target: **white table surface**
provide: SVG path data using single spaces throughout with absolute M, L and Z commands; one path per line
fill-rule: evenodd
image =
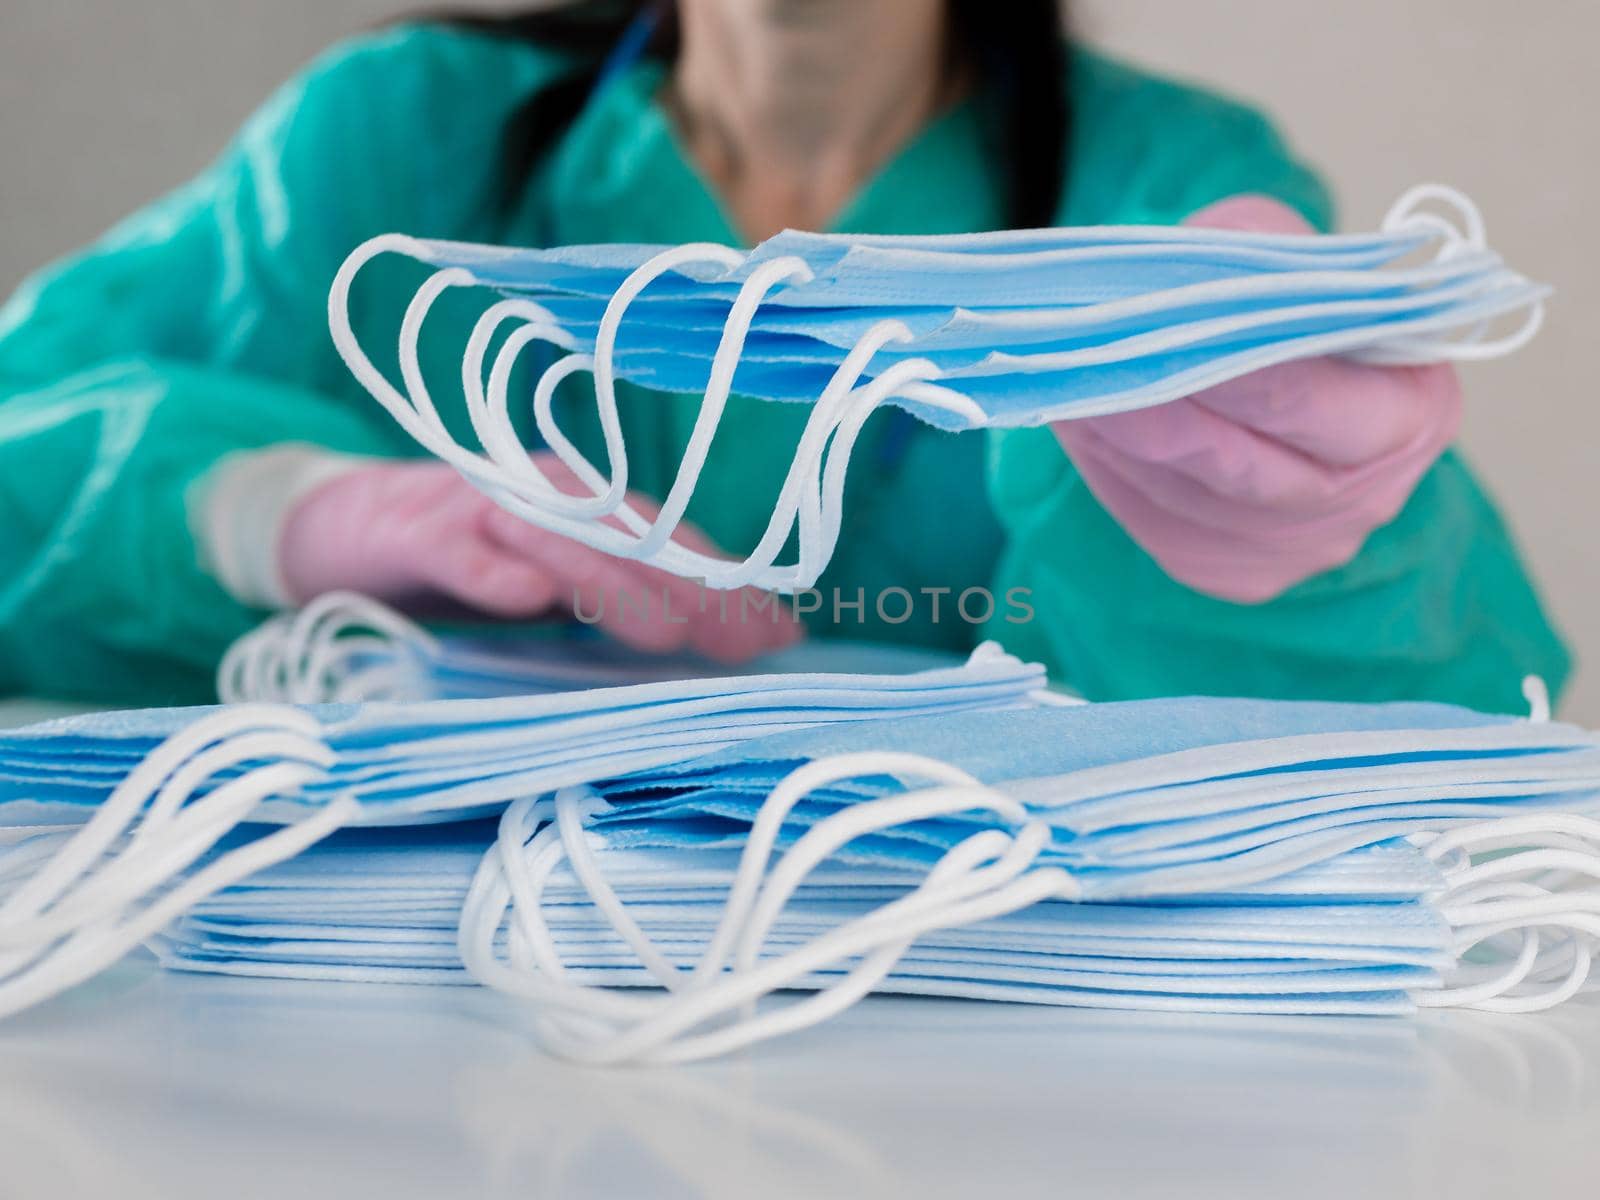
M 578 1069 L 546 1057 L 522 1033 L 515 1001 L 475 989 L 297 983 L 164 974 L 145 961 L 133 963 L 0 1026 L 0 1196 L 33 1197 L 510 1197 L 1172 1196 L 1263 1197 L 1582 1197 L 1600 1194 L 1600 1004 L 1583 1003 L 1532 1018 L 1433 1013 L 1421 1019 L 1185 1018 L 875 997 L 829 1025 L 719 1061 L 680 1069 Z

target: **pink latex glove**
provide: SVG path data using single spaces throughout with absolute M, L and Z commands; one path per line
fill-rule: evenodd
M 523 620 L 571 613 L 576 594 L 585 614 L 603 613 L 595 624 L 623 643 L 652 653 L 692 650 L 719 661 L 737 662 L 796 642 L 802 629 L 786 608 L 774 618 L 773 602 L 741 608 L 739 592 L 726 594 L 726 620 L 720 593 L 704 590 L 696 582 L 602 552 L 527 523 L 494 505 L 446 464 L 435 462 L 386 462 L 354 467 L 315 488 L 290 509 L 278 538 L 278 566 L 291 599 L 299 604 L 328 591 L 350 589 L 404 608 L 444 599 L 493 618 Z M 561 489 L 584 494 L 555 456 L 541 452 L 534 460 Z M 682 526 L 674 540 L 706 553 L 714 550 L 702 533 Z M 653 516 L 658 506 L 632 493 L 628 499 L 643 515 Z
M 1170 576 L 1201 592 L 1244 604 L 1267 601 L 1301 581 L 1352 560 L 1372 531 L 1393 519 L 1459 428 L 1461 395 L 1452 366 L 1378 367 L 1325 357 L 1276 365 L 1165 405 L 1128 413 L 1053 423 L 1052 428 L 1094 495 Z M 1278 233 L 1313 232 L 1294 210 L 1266 196 L 1240 195 L 1212 204 L 1184 222 L 1196 226 Z

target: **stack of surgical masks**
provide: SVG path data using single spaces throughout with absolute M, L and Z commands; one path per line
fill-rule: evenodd
M 0 1012 L 16 1010 L 93 974 L 188 910 L 196 901 L 298 852 L 347 824 L 427 824 L 501 811 L 510 803 L 571 785 L 665 765 L 745 740 L 818 723 L 874 720 L 979 707 L 1024 707 L 1043 684 L 1043 672 L 987 645 L 959 668 L 891 676 L 798 674 L 681 681 L 524 697 L 408 704 L 256 705 L 135 711 L 67 718 L 0 736 Z M 211 852 L 248 822 L 256 825 L 222 854 Z
M 1260 883 L 1160 906 L 1046 900 L 1022 912 L 921 935 L 874 986 L 877 991 L 1047 1004 L 1222 1011 L 1389 1014 L 1413 1011 L 1408 989 L 1434 989 L 1455 963 L 1449 924 L 1418 902 L 1444 878 L 1419 849 L 1399 842 L 1355 852 Z M 347 832 L 204 902 L 158 940 L 163 965 L 189 971 L 361 982 L 470 983 L 458 938 L 474 871 L 494 842 L 493 825 L 473 822 L 455 827 Z M 635 847 L 602 831 L 592 849 L 599 872 L 675 977 L 693 972 L 717 929 L 738 862 L 736 850 Z M 756 956 L 768 962 L 908 894 L 921 882 L 921 873 L 902 864 L 864 864 L 844 856 L 821 863 L 794 891 Z M 566 977 L 594 987 L 648 987 L 662 984 L 564 864 L 543 886 L 541 919 Z M 840 981 L 847 965 L 825 962 L 791 984 L 818 990 Z M 508 956 L 508 933 L 500 929 L 490 943 L 496 956 Z
M 600 549 L 726 588 L 751 584 L 776 589 L 808 588 L 827 564 L 839 535 L 846 467 L 863 424 L 878 406 L 891 403 L 946 428 L 1012 427 L 1133 409 L 1166 402 L 1276 363 L 1330 353 L 1396 365 L 1494 357 L 1523 345 L 1539 326 L 1546 289 L 1511 271 L 1486 243 L 1482 221 L 1464 196 L 1428 185 L 1406 193 L 1374 235 L 1292 236 L 1160 227 L 1094 227 L 930 237 L 782 234 L 746 253 L 710 244 L 510 249 L 385 235 L 358 248 L 340 270 L 329 298 L 334 343 L 358 379 L 410 435 L 512 513 Z M 730 561 L 669 541 L 685 512 L 731 392 L 766 399 L 813 406 L 764 534 L 743 559 Z M 703 397 L 699 415 L 661 512 L 648 518 L 627 503 L 628 457 L 617 409 L 616 380 Z M 349 314 L 350 286 L 365 264 L 383 254 L 401 254 L 436 269 L 415 295 L 399 328 L 400 387 L 376 368 L 354 334 Z M 417 343 L 430 310 L 445 291 L 488 288 L 484 311 L 461 352 L 464 400 L 478 449 L 457 443 L 441 418 L 420 367 Z M 577 373 L 592 375 L 607 463 L 590 462 L 554 420 L 553 401 L 559 383 Z M 563 493 L 530 459 L 511 422 L 512 405 L 531 406 L 540 441 L 573 472 L 586 494 Z M 508 395 L 517 359 L 535 344 L 563 351 L 527 398 Z M 799 538 L 794 562 L 776 562 L 792 534 Z M 1453 208 L 1453 221 L 1427 207 Z
M 653 654 L 632 650 L 604 637 L 583 623 L 557 623 L 538 629 L 430 631 L 375 600 L 357 593 L 329 592 L 300 610 L 276 615 L 236 641 L 223 657 L 216 684 L 223 703 L 272 701 L 305 704 L 380 700 L 409 701 L 520 696 L 732 675 L 855 674 L 894 675 L 955 667 L 962 660 L 941 651 L 858 642 L 806 641 L 732 667 L 691 654 Z M 748 619 L 794 620 L 775 606 Z
M 192 723 L 138 759 L 101 730 L 59 724 L 0 745 L 14 812 L 37 790 L 13 781 L 25 758 L 53 782 L 94 771 L 105 842 L 22 840 L 1 863 L 0 944 L 12 975 L 0 984 L 0 1005 L 10 1009 L 102 964 L 130 929 L 179 969 L 342 980 L 479 981 L 525 1001 L 535 1032 L 552 1051 L 587 1062 L 676 1061 L 715 1054 L 817 1023 L 873 990 L 1058 1004 L 1210 1011 L 1389 1014 L 1442 1005 L 1528 1012 L 1584 991 L 1600 929 L 1600 738 L 1574 727 L 1428 704 L 1352 705 L 1196 698 L 1048 707 L 1027 704 L 1038 677 L 992 656 L 937 698 L 914 676 L 875 684 L 870 720 L 833 721 L 630 762 L 597 750 L 619 706 L 559 695 L 520 703 L 577 705 L 544 736 L 518 728 L 523 790 L 493 819 L 436 825 L 445 796 L 473 814 L 511 798 L 509 789 L 474 790 L 491 771 L 493 738 L 452 756 L 414 714 L 497 709 L 504 701 L 369 706 L 337 720 L 279 706 L 240 706 L 235 742 Z M 802 689 L 765 679 L 720 711 L 776 713 Z M 300 817 L 264 838 L 222 823 L 255 777 L 252 819 Z M 582 727 L 598 747 L 582 770 L 546 763 L 579 742 Z M 309 849 L 336 827 L 390 817 L 410 825 L 344 831 Z M 444 762 L 455 772 L 454 791 L 419 788 Z M 249 857 L 272 838 L 299 839 L 293 851 Z M 903 688 L 919 698 L 900 707 L 883 697 Z M 843 707 L 840 687 L 808 685 Z M 129 828 L 130 791 L 143 820 Z

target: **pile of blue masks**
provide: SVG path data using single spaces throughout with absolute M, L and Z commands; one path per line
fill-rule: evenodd
M 277 702 L 300 704 L 483 698 L 539 694 L 733 675 L 840 674 L 897 675 L 959 666 L 960 657 L 929 649 L 849 641 L 808 640 L 732 667 L 691 654 L 653 654 L 629 649 L 582 623 L 496 629 L 480 626 L 445 632 L 431 632 L 378 601 L 357 593 L 331 592 L 317 598 L 302 609 L 273 616 L 235 642 L 223 657 L 217 677 L 218 696 L 224 703 Z M 748 619 L 793 620 L 776 607 Z
M 342 826 L 369 824 L 426 824 L 502 812 L 508 804 L 581 783 L 661 767 L 745 740 L 817 724 L 1033 705 L 1044 674 L 988 644 L 958 668 L 889 676 L 810 674 L 690 680 L 523 697 L 402 704 L 254 705 L 119 712 L 67 718 L 0 734 L 0 1013 L 16 1010 L 90 977 L 206 897 L 308 847 Z M 249 822 L 248 836 L 213 851 Z
M 1448 1006 L 1532 1012 L 1587 990 L 1600 921 L 1600 737 L 1567 725 L 1486 715 L 1437 704 L 1354 705 L 1188 698 L 931 716 L 819 728 L 747 742 L 702 757 L 514 802 L 496 824 L 346 833 L 305 856 L 217 894 L 162 936 L 163 962 L 187 970 L 351 980 L 477 981 L 526 1000 L 536 1033 L 553 1052 L 587 1062 L 672 1062 L 714 1055 L 820 1022 L 873 990 L 1084 1006 L 1199 1011 L 1392 1014 Z
M 1449 189 L 1425 184 L 1402 197 L 1375 234 L 1328 236 L 1262 234 L 1169 227 L 1093 227 L 928 237 L 783 233 L 746 252 L 712 244 L 514 249 L 384 235 L 358 248 L 340 269 L 329 299 L 333 339 L 352 372 L 410 436 L 510 512 L 596 548 L 724 588 L 752 585 L 778 590 L 810 587 L 830 559 L 839 534 L 846 467 L 866 419 L 885 403 L 950 429 L 1028 426 L 1161 404 L 1276 363 L 1333 353 L 1388 365 L 1478 359 L 1509 353 L 1534 336 L 1547 290 L 1509 269 L 1486 244 L 1483 223 L 1469 201 Z M 763 534 L 743 558 L 729 560 L 672 542 L 733 392 L 762 399 L 813 406 Z M 648 517 L 627 502 L 628 456 L 617 408 L 616 380 L 702 397 L 700 411 L 661 511 Z M 485 307 L 462 350 L 462 398 L 479 449 L 458 443 L 442 418 L 419 365 L 418 339 L 439 297 L 460 288 L 487 289 Z M 366 263 L 390 253 L 433 267 L 400 321 L 398 385 L 375 366 L 351 328 L 350 287 Z M 578 372 L 591 376 L 607 461 L 602 471 L 561 429 L 552 412 L 557 386 Z M 585 494 L 563 491 L 530 458 L 510 416 L 513 403 L 531 405 L 539 441 L 571 470 Z M 518 358 L 534 345 L 561 351 L 527 399 L 508 395 Z M 794 561 L 778 563 L 791 537 L 798 538 Z

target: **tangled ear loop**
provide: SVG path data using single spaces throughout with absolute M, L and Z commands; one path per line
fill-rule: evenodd
M 1444 873 L 1447 885 L 1429 901 L 1456 933 L 1460 965 L 1439 991 L 1418 993 L 1416 1002 L 1423 1007 L 1463 1007 L 1502 1012 L 1533 1012 L 1556 1006 L 1588 987 L 1592 958 L 1600 947 L 1600 821 L 1571 814 L 1540 813 L 1472 823 L 1429 837 L 1414 838 Z M 1514 956 L 1506 948 L 1507 937 L 1519 938 Z M 1473 961 L 1473 952 L 1495 956 L 1485 962 Z M 1474 862 L 1473 854 L 1499 856 Z
M 870 329 L 836 371 L 822 397 L 839 396 L 839 407 L 818 402 L 766 532 L 754 552 L 738 561 L 697 553 L 670 541 L 693 492 L 727 400 L 753 314 L 773 285 L 809 279 L 809 269 L 797 258 L 771 260 L 753 270 L 730 308 L 696 424 L 668 497 L 653 521 L 648 521 L 625 503 L 627 461 L 615 396 L 615 341 L 628 307 L 650 282 L 667 271 L 691 263 L 710 263 L 730 270 L 744 263 L 743 254 L 710 244 L 675 247 L 656 256 L 632 272 L 609 300 L 592 355 L 570 354 L 544 370 L 535 392 L 535 421 L 544 442 L 592 494 L 579 498 L 562 492 L 530 462 L 507 417 L 510 370 L 522 348 L 535 339 L 571 349 L 575 344 L 542 307 L 525 300 L 501 300 L 480 317 L 467 341 L 462 376 L 469 417 L 487 455 L 472 454 L 451 440 L 422 379 L 417 348 L 422 324 L 444 291 L 475 282 L 464 268 L 437 271 L 418 289 L 402 322 L 399 359 L 408 396 L 393 388 L 361 350 L 348 319 L 349 289 L 358 270 L 378 254 L 394 252 L 424 259 L 426 247 L 415 240 L 395 235 L 371 240 L 345 261 L 330 292 L 330 324 L 336 346 L 355 375 L 415 440 L 446 461 L 502 506 L 533 522 L 617 556 L 636 558 L 723 589 L 751 583 L 781 590 L 810 586 L 831 555 L 831 539 L 822 547 L 804 532 L 839 528 L 843 473 L 861 423 L 873 408 L 898 394 L 976 423 L 982 411 L 960 394 L 929 385 L 939 370 L 924 360 L 908 360 L 860 389 L 853 388 L 879 345 L 907 335 L 900 323 Z M 592 374 L 611 476 L 601 475 L 557 426 L 551 410 L 555 385 L 581 370 Z M 803 525 L 801 556 L 791 568 L 773 566 L 796 520 Z M 523 321 L 500 348 L 484 387 L 482 366 L 495 332 L 508 320 Z M 822 486 L 822 456 L 841 460 L 832 488 Z M 620 521 L 622 530 L 597 523 L 605 515 Z M 837 439 L 835 429 L 848 419 L 849 435 Z
M 1050 832 L 1013 799 L 989 790 L 951 766 L 912 755 L 867 753 L 819 760 L 795 770 L 778 785 L 755 817 L 719 922 L 699 962 L 686 973 L 657 952 L 601 876 L 582 824 L 599 800 L 580 787 L 507 814 L 500 841 L 480 866 L 473 893 L 498 890 L 498 904 L 469 903 L 461 927 L 464 960 L 477 979 L 536 1001 L 535 1026 L 551 1051 L 590 1063 L 674 1063 L 715 1055 L 826 1020 L 877 986 L 919 934 L 1014 911 L 1046 899 L 1080 899 L 1078 886 L 1063 870 L 1034 866 Z M 1555 1006 L 1585 989 L 1600 927 L 1600 891 L 1555 892 L 1540 883 L 1553 871 L 1600 880 L 1600 822 L 1555 813 L 1499 819 L 1416 838 L 1446 873 L 1447 887 L 1428 902 L 1456 931 L 1459 964 L 1438 988 L 1413 991 L 1418 1006 L 1525 1012 Z M 988 807 L 1014 830 L 985 829 L 956 844 L 908 894 L 794 949 L 763 959 L 760 951 L 787 905 L 812 869 L 856 837 L 913 821 Z M 571 982 L 539 911 L 543 885 L 564 858 L 596 907 L 668 992 L 660 997 L 624 996 Z M 853 804 L 817 822 L 774 863 L 770 862 L 785 816 L 805 794 L 840 779 L 885 774 L 933 778 L 936 786 Z M 763 1013 L 751 1006 L 773 990 L 813 983 L 816 971 L 854 963 L 806 998 Z M 1459 852 L 1542 837 L 1563 843 L 1473 865 Z M 494 935 L 509 914 L 508 966 L 494 956 Z M 1498 960 L 1470 962 L 1471 950 L 1495 946 Z
M 277 702 L 300 704 L 397 698 L 427 660 L 438 656 L 441 644 L 430 632 L 388 607 L 359 593 L 339 591 L 322 594 L 297 612 L 275 616 L 231 645 L 224 655 L 217 674 L 217 692 L 222 703 Z
M 605 880 L 587 842 L 584 822 L 600 801 L 585 788 L 568 789 L 549 801 L 520 800 L 503 817 L 500 838 L 481 863 L 462 913 L 460 941 L 464 964 L 479 981 L 535 1001 L 535 1026 L 551 1051 L 588 1062 L 674 1062 L 706 1057 L 823 1021 L 872 990 L 921 933 L 1007 913 L 1049 897 L 1077 897 L 1077 886 L 1063 870 L 1033 865 L 1050 832 L 1018 803 L 939 761 L 907 754 L 867 753 L 820 760 L 795 770 L 772 792 L 755 819 L 718 924 L 699 962 L 686 973 L 659 953 Z M 983 829 L 955 845 L 908 894 L 790 951 L 762 960 L 759 954 L 779 916 L 811 871 L 854 838 L 917 820 L 988 808 L 1017 830 Z M 662 996 L 626 996 L 571 981 L 543 921 L 540 897 L 551 872 L 562 858 L 614 930 L 668 993 Z M 936 780 L 936 786 L 853 805 L 818 822 L 776 860 L 771 861 L 785 815 L 812 790 L 843 778 L 887 774 Z M 767 1013 L 751 1008 L 759 998 L 849 960 L 859 960 L 812 995 Z M 497 932 L 509 917 L 504 961 L 494 951 Z
M 332 765 L 333 755 L 313 718 L 293 708 L 244 704 L 209 715 L 167 738 L 134 768 L 80 827 L 68 834 L 41 835 L 41 851 L 28 856 L 30 874 L 0 897 L 0 1016 L 24 1009 L 100 972 L 206 897 L 272 864 L 286 860 L 354 818 L 358 805 L 351 797 L 337 798 L 291 824 L 223 852 L 196 870 L 190 869 L 269 799 L 297 797 Z

